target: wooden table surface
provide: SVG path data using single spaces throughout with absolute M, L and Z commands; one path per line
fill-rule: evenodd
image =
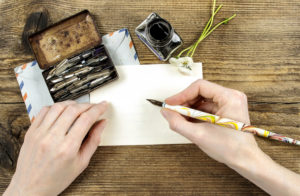
M 252 124 L 291 136 L 300 139 L 300 14 L 300 2 L 295 0 L 273 0 L 263 1 L 229 0 L 217 2 L 225 4 L 216 18 L 220 20 L 235 13 L 237 17 L 227 25 L 222 26 L 218 29 L 201 44 L 196 53 L 194 60 L 203 62 L 203 70 L 205 79 L 233 88 L 243 91 L 248 95 L 250 115 Z M 158 13 L 172 24 L 185 41 L 185 46 L 191 44 L 199 35 L 210 15 L 211 0 L 200 1 L 194 0 L 179 1 L 175 0 L 156 0 L 148 1 L 116 0 L 112 1 L 80 0 L 71 1 L 61 0 L 43 1 L 25 0 L 14 1 L 6 0 L 0 0 L 0 109 L 0 194 L 4 191 L 12 176 L 24 135 L 30 124 L 14 73 L 13 68 L 19 65 L 33 60 L 33 55 L 24 48 L 21 38 L 26 19 L 31 13 L 44 9 L 48 10 L 51 23 L 55 22 L 87 8 L 95 17 L 100 34 L 106 34 L 124 27 L 129 28 L 141 63 L 161 63 L 137 38 L 134 32 L 135 27 L 153 11 Z M 69 195 L 96 194 L 102 193 L 106 195 L 125 194 L 148 195 L 210 195 L 221 194 L 232 195 L 253 194 L 264 195 L 264 192 L 229 168 L 211 159 L 194 145 L 188 145 L 128 146 L 116 147 L 99 147 L 91 161 L 90 165 L 63 194 Z M 258 145 L 276 161 L 291 170 L 300 173 L 299 147 L 257 138 Z

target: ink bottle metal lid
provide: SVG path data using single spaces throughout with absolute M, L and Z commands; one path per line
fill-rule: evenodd
M 173 28 L 169 22 L 162 18 L 157 14 L 155 13 L 151 13 L 135 30 L 136 33 L 140 40 L 157 56 L 160 60 L 165 61 L 169 59 L 172 53 L 180 47 L 183 43 L 182 39 L 180 37 Z

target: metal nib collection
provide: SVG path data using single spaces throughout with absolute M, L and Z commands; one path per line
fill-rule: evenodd
M 95 48 L 73 57 L 69 59 L 65 59 L 55 66 L 51 68 L 48 72 L 45 77 L 46 82 L 50 90 L 50 92 L 55 101 L 61 101 L 78 97 L 78 94 L 84 94 L 89 92 L 92 88 L 100 85 L 111 79 L 111 76 L 114 74 L 115 70 L 114 66 L 110 63 L 103 47 Z

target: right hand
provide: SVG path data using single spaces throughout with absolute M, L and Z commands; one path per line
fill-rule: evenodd
M 184 136 L 194 143 L 207 154 L 214 159 L 230 166 L 237 163 L 237 161 L 243 160 L 248 153 L 252 153 L 259 149 L 253 135 L 252 134 L 223 127 L 205 122 L 192 122 L 176 112 L 166 109 L 162 109 L 162 113 L 163 115 L 169 123 L 171 129 Z M 231 89 L 203 80 L 198 80 L 181 92 L 173 96 L 166 99 L 165 102 L 170 105 L 182 105 L 223 117 L 228 118 L 248 124 L 250 124 L 250 121 L 248 111 L 247 98 L 245 94 L 236 90 Z

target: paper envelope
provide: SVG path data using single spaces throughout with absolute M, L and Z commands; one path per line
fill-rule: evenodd
M 27 112 L 31 121 L 33 121 L 35 117 L 43 106 L 48 106 L 54 103 L 47 88 L 47 87 L 42 75 L 42 71 L 39 67 L 36 61 L 34 61 L 17 67 L 14 69 L 23 99 L 26 106 Z M 125 28 L 106 35 L 102 36 L 103 43 L 106 47 L 115 65 L 124 65 L 129 64 L 140 65 L 139 60 L 131 38 L 128 29 Z M 89 102 L 89 95 L 85 95 L 75 100 L 81 102 Z
M 117 65 L 138 65 L 140 64 L 136 50 L 134 48 L 133 42 L 129 33 L 128 29 L 125 28 L 120 30 L 103 36 L 102 38 L 102 42 L 108 50 L 114 64 Z

